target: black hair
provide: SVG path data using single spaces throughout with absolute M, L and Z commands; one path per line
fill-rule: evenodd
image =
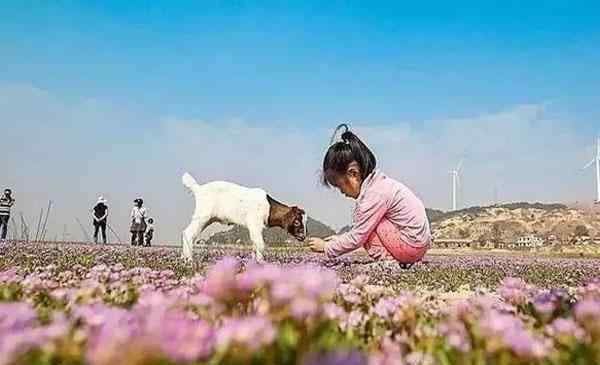
M 8 193 L 12 194 L 12 190 L 9 188 L 8 188 L 4 189 L 5 194 L 6 193 Z
M 347 124 L 341 124 L 335 129 L 330 142 L 330 146 L 326 153 L 323 161 L 322 180 L 323 185 L 330 187 L 334 185 L 335 177 L 345 174 L 349 165 L 355 161 L 359 165 L 361 176 L 363 180 L 375 170 L 376 166 L 376 159 L 373 153 L 354 133 L 350 131 Z M 337 134 L 342 128 L 346 130 L 341 135 L 341 141 L 333 143 Z

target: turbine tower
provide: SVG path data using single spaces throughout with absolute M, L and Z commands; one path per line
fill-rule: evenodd
M 452 210 L 455 211 L 457 210 L 457 189 L 460 184 L 460 174 L 463 163 L 463 159 L 461 159 L 456 169 L 455 169 L 451 172 L 452 176 Z
M 589 163 L 583 167 L 584 170 L 588 168 L 594 164 L 595 162 L 596 168 L 596 198 L 595 202 L 596 204 L 600 203 L 600 137 L 598 137 L 597 140 L 596 156 Z

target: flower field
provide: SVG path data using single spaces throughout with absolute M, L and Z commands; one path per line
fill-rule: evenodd
M 600 261 L 592 259 L 497 255 L 428 255 L 425 261 L 406 271 L 392 262 L 372 262 L 365 256 L 349 256 L 333 262 L 299 248 L 267 250 L 267 265 L 256 265 L 248 260 L 249 250 L 219 247 L 197 250 L 194 264 L 181 262 L 179 250 L 167 248 L 137 248 L 68 244 L 28 244 L 9 242 L 0 244 L 0 365 L 23 364 L 140 364 L 307 364 L 595 364 L 600 363 L 600 280 Z

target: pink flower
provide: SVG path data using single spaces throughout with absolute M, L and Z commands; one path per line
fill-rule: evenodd
M 295 319 L 300 320 L 304 320 L 308 318 L 316 315 L 319 309 L 318 303 L 313 299 L 308 298 L 301 296 L 293 299 L 290 305 L 291 314 Z
M 595 335 L 600 335 L 600 300 L 596 299 L 584 299 L 576 304 L 574 310 L 574 314 L 575 318 L 580 325 L 584 328 L 591 333 Z
M 508 302 L 514 305 L 521 305 L 526 303 L 532 293 L 532 287 L 526 283 L 523 279 L 510 277 L 507 277 L 502 281 L 501 285 L 498 289 L 498 294 Z
M 274 341 L 276 333 L 275 329 L 272 324 L 267 318 L 261 317 L 248 317 L 246 318 L 238 318 L 225 320 L 222 327 L 217 332 L 217 343 L 219 347 L 229 348 L 229 346 L 236 345 L 246 348 L 251 351 L 256 351 L 261 347 L 270 345 Z
M 239 268 L 239 261 L 230 257 L 226 257 L 215 264 L 209 271 L 205 280 L 203 290 L 206 294 L 218 300 L 222 300 L 226 301 L 235 298 L 237 291 L 237 285 L 236 278 Z
M 327 303 L 323 305 L 323 310 L 326 318 L 333 320 L 345 320 L 345 319 L 347 315 L 346 311 L 342 308 L 334 303 Z
M 450 346 L 458 350 L 463 352 L 467 352 L 471 350 L 471 341 L 467 330 L 463 322 L 455 320 L 454 321 L 448 320 L 449 321 L 442 322 L 439 326 L 440 335 L 442 335 Z
M 585 335 L 584 330 L 572 319 L 558 318 L 546 327 L 546 333 L 550 336 L 560 341 L 561 342 L 565 342 L 573 339 L 577 341 L 582 341 Z

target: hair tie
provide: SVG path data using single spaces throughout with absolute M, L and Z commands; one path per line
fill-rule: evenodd
M 331 146 L 337 143 L 342 142 L 345 144 L 349 144 L 349 141 L 342 138 L 343 134 L 349 131 L 349 128 L 347 124 L 343 123 L 339 125 L 338 125 L 334 131 L 330 140 L 330 146 Z M 339 135 L 338 137 L 338 132 L 343 128 L 345 128 L 344 132 Z

